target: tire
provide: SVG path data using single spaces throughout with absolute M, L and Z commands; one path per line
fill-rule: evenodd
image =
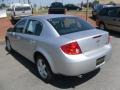
M 36 65 L 38 73 L 41 79 L 47 83 L 50 82 L 53 78 L 53 74 L 49 65 L 47 61 L 44 57 L 38 56 L 37 57 Z
M 6 39 L 6 49 L 8 52 L 12 52 L 12 49 L 9 39 Z
M 15 21 L 14 17 L 11 16 L 11 20 L 13 25 L 16 24 L 16 19 Z
M 106 30 L 106 27 L 104 23 L 100 23 L 99 25 L 99 29 L 104 30 Z

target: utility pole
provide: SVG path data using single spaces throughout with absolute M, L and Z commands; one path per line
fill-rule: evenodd
M 87 1 L 86 5 L 87 3 L 86 11 L 86 22 L 88 19 L 88 14 L 89 4 L 89 0 L 87 0 Z
M 25 0 L 23 0 L 24 5 L 25 4 Z
M 28 4 L 30 4 L 30 0 L 28 0 Z

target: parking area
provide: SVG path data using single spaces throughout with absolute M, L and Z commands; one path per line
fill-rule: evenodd
M 112 54 L 113 53 L 112 57 L 109 62 L 104 65 L 101 69 L 98 69 L 94 71 L 84 75 L 81 77 L 70 77 L 60 76 L 56 76 L 55 80 L 49 83 L 44 83 L 38 76 L 35 65 L 16 52 L 8 53 L 5 49 L 5 45 L 4 43 L 0 44 L 0 90 L 49 90 L 57 90 L 61 89 L 76 90 L 120 90 L 120 84 L 119 86 L 120 81 L 120 77 L 119 79 L 120 73 L 120 59 L 119 61 L 120 56 L 119 52 L 120 48 L 120 37 L 119 33 L 110 31 L 111 39 L 111 41 L 113 48 Z M 4 37 L 7 29 L 8 28 L 11 26 L 13 26 L 10 20 L 10 18 L 2 18 L 4 19 L 0 19 L 0 41 L 4 41 Z M 88 22 L 92 24 L 95 28 L 96 26 L 95 21 L 89 17 L 91 16 L 89 13 L 88 18 Z M 86 18 L 85 16 L 85 12 L 83 13 L 74 13 L 74 15 L 79 16 L 84 19 Z
M 102 67 L 102 68 L 87 74 L 82 76 L 83 77 L 71 77 L 57 76 L 56 79 L 51 82 L 47 84 L 45 83 L 39 78 L 37 72 L 36 74 L 36 70 L 35 65 L 23 57 L 19 54 L 15 52 L 14 52 L 10 54 L 6 51 L 5 50 L 5 45 L 3 44 L 0 45 L 0 90 L 48 90 L 46 89 L 53 90 L 65 89 L 72 90 L 120 90 L 120 84 L 119 86 L 120 81 L 120 77 L 119 79 L 120 73 L 120 62 L 119 58 L 120 58 L 119 52 L 120 48 L 120 38 L 119 34 L 115 33 L 116 32 L 111 32 L 112 39 L 111 41 L 113 48 L 113 54 L 111 60 Z

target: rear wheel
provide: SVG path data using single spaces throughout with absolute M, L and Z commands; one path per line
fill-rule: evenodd
M 53 76 L 53 74 L 47 61 L 45 58 L 38 56 L 37 59 L 36 64 L 39 76 L 40 76 L 43 81 L 48 82 L 52 80 Z

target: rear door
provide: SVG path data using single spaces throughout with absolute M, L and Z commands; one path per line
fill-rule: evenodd
M 11 39 L 10 37 L 11 42 L 10 40 L 12 46 L 16 51 L 21 52 L 22 48 L 20 48 L 21 44 L 21 35 L 23 34 L 24 28 L 26 24 L 27 20 L 25 19 L 24 19 L 20 21 L 15 25 L 14 30 L 11 34 Z
M 108 17 L 108 13 L 109 9 L 107 8 L 103 8 L 98 15 L 98 21 L 105 23 L 105 26 L 108 27 L 108 25 L 110 18 Z
M 108 18 L 108 21 L 106 21 L 107 23 L 107 28 L 113 30 L 117 31 L 116 30 L 118 29 L 117 22 L 118 18 L 117 17 L 117 8 L 113 8 L 109 9 L 108 13 L 108 17 L 105 18 Z
M 40 21 L 34 20 L 29 20 L 26 27 L 24 34 L 21 36 L 22 40 L 22 44 L 21 47 L 23 50 L 22 49 L 22 54 L 26 57 L 31 60 L 33 60 L 33 54 L 35 49 L 37 45 L 37 42 L 39 39 L 40 34 L 42 30 L 42 23 Z
M 114 20 L 115 22 L 114 23 L 116 28 L 115 29 L 115 30 L 120 32 L 120 7 L 115 10 L 117 10 L 117 14 L 115 18 L 114 16 Z

